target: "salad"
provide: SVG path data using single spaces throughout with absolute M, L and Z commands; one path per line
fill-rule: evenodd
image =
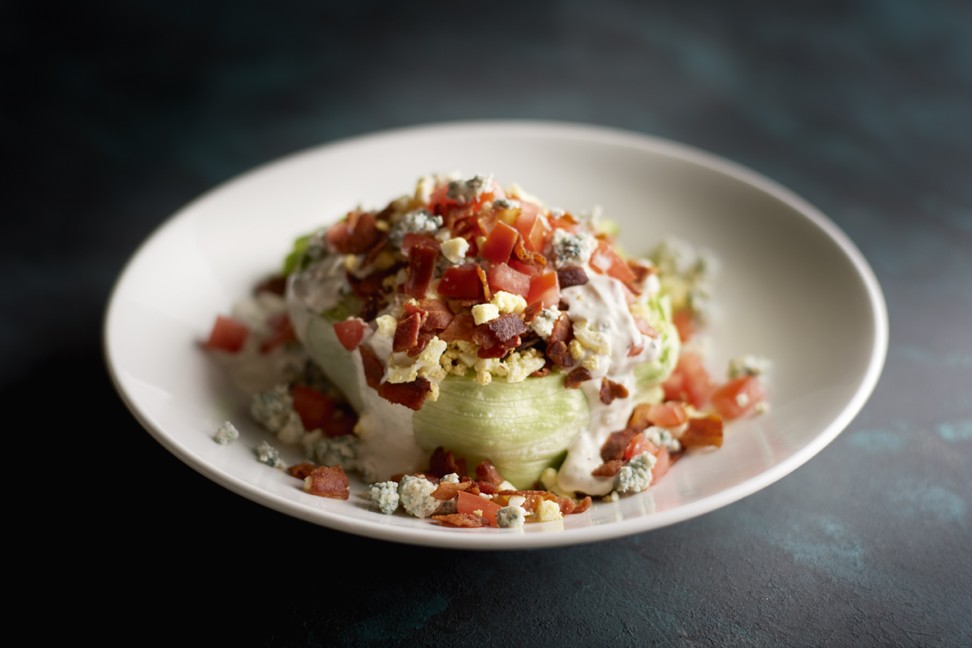
M 387 514 L 406 513 L 452 526 L 515 526 L 584 511 L 595 497 L 610 499 L 647 490 L 687 451 L 722 445 L 724 423 L 765 408 L 764 359 L 744 355 L 732 361 L 725 381 L 713 378 L 692 338 L 705 323 L 712 259 L 677 241 L 663 241 L 645 258 L 628 257 L 618 248 L 617 228 L 597 213 L 581 214 L 549 207 L 516 185 L 504 188 L 490 175 L 454 176 L 420 177 L 415 190 L 378 209 L 354 208 L 336 223 L 298 238 L 279 271 L 262 282 L 227 315 L 219 315 L 203 347 L 225 367 L 238 387 L 251 396 L 251 415 L 282 443 L 301 446 L 309 461 L 287 468 L 268 442 L 256 451 L 261 462 L 288 470 L 312 495 L 349 498 L 348 472 L 361 473 L 374 509 Z

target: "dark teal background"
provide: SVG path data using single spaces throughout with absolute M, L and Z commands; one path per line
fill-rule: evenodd
M 972 642 L 972 124 L 972 5 L 962 1 L 740 2 L 361 2 L 333 3 L 151 2 L 142 0 L 62 5 L 8 1 L 0 9 L 4 202 L 1 267 L 0 380 L 6 411 L 27 411 L 30 426 L 9 424 L 7 432 L 25 446 L 15 463 L 29 470 L 12 499 L 29 502 L 16 535 L 37 578 L 16 582 L 22 610 L 59 610 L 40 632 L 136 645 L 157 637 L 176 645 L 364 646 L 377 645 L 971 646 Z M 142 430 L 112 389 L 101 357 L 100 328 L 111 285 L 136 246 L 175 210 L 216 184 L 278 156 L 336 139 L 397 126 L 472 118 L 558 119 L 614 126 L 686 142 L 738 161 L 789 187 L 828 214 L 871 262 L 887 298 L 891 330 L 887 367 L 870 401 L 838 439 L 797 472 L 732 506 L 655 532 L 576 548 L 493 554 L 414 548 L 343 535 L 269 511 L 215 485 L 175 459 Z M 57 548 L 35 557 L 30 548 L 53 540 Z M 840 336 L 840 313 L 833 313 L 833 335 Z

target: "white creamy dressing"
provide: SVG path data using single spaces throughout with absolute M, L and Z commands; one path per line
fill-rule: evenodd
M 338 351 L 350 355 L 355 367 L 355 385 L 337 385 L 343 390 L 360 394 L 363 405 L 355 431 L 359 439 L 359 465 L 367 481 L 383 481 L 393 474 L 403 472 L 417 472 L 427 467 L 427 455 L 418 445 L 412 432 L 412 410 L 381 398 L 375 390 L 367 387 L 360 353 L 347 351 L 338 345 Z M 304 346 L 308 346 L 306 337 L 310 318 L 337 306 L 341 298 L 341 288 L 345 283 L 343 259 L 337 255 L 308 267 L 305 271 L 292 275 L 288 284 L 287 297 L 288 311 L 296 334 Z M 380 359 L 386 359 L 391 352 L 392 339 L 368 329 L 360 344 L 370 347 Z
M 635 404 L 636 385 L 633 371 L 637 365 L 657 359 L 661 349 L 658 340 L 652 340 L 641 333 L 627 305 L 625 289 L 620 281 L 588 269 L 588 283 L 566 288 L 561 292 L 561 297 L 569 306 L 567 313 L 576 326 L 584 321 L 593 329 L 603 333 L 610 347 L 609 355 L 600 358 L 597 367 L 590 371 L 594 379 L 581 383 L 592 413 L 588 434 L 580 434 L 569 446 L 567 456 L 558 474 L 559 485 L 563 490 L 583 492 L 590 495 L 606 495 L 613 489 L 614 477 L 598 477 L 591 475 L 591 471 L 601 464 L 600 449 L 610 434 L 625 427 Z M 628 398 L 615 400 L 609 406 L 600 401 L 600 386 L 602 377 L 623 385 L 630 394 Z M 641 352 L 633 356 L 628 352 L 641 347 Z

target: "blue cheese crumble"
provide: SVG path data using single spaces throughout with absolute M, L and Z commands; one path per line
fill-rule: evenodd
M 638 455 L 631 459 L 628 464 L 622 467 L 615 478 L 615 488 L 618 493 L 639 493 L 645 490 L 650 486 L 652 478 L 652 470 L 656 462 L 654 455 L 646 452 Z
M 434 235 L 443 225 L 443 218 L 423 208 L 408 212 L 401 216 L 392 226 L 389 233 L 389 241 L 397 247 L 401 247 L 406 234 L 413 233 Z
M 371 484 L 369 488 L 369 495 L 372 505 L 382 513 L 388 515 L 394 514 L 397 510 L 400 502 L 399 489 L 399 484 L 393 481 L 385 481 Z
M 233 423 L 229 421 L 225 421 L 218 429 L 213 438 L 216 443 L 220 445 L 227 445 L 235 441 L 239 438 L 240 434 L 238 430 Z
M 646 439 L 659 448 L 665 447 L 672 453 L 679 452 L 681 449 L 680 441 L 674 437 L 668 429 L 656 426 L 650 426 L 643 433 Z
M 287 385 L 282 383 L 267 391 L 254 394 L 251 399 L 250 412 L 254 419 L 275 435 L 286 444 L 293 444 L 300 440 L 304 434 L 305 430 L 299 416 L 294 409 L 292 396 Z
M 502 528 L 518 528 L 524 526 L 526 518 L 526 511 L 522 506 L 516 505 L 507 505 L 496 510 L 496 517 L 497 525 Z
M 432 492 L 436 489 L 436 485 L 429 481 L 423 476 L 405 475 L 399 484 L 399 497 L 402 508 L 409 514 L 419 518 L 427 518 L 436 512 L 440 505 L 440 501 L 431 496 Z
M 769 360 L 763 357 L 748 354 L 735 357 L 729 361 L 727 374 L 730 380 L 743 376 L 751 376 L 756 377 L 765 374 L 769 368 Z
M 493 175 L 488 175 L 484 176 L 480 175 L 476 175 L 471 178 L 466 180 L 454 180 L 449 182 L 447 190 L 447 195 L 449 199 L 463 204 L 473 202 L 492 186 L 493 182 Z
M 274 468 L 286 469 L 286 465 L 281 458 L 278 450 L 269 443 L 264 441 L 254 449 L 258 461 Z
M 318 465 L 331 466 L 339 465 L 347 471 L 359 470 L 358 454 L 359 440 L 353 435 L 343 435 L 335 437 L 324 436 L 320 429 L 305 435 L 301 441 L 307 456 L 312 458 Z
M 555 264 L 557 268 L 576 265 L 583 265 L 587 263 L 597 246 L 597 239 L 588 233 L 575 234 L 563 229 L 555 229 L 552 244 L 554 254 L 556 258 Z

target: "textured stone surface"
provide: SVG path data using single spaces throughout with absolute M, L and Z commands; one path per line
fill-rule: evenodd
M 785 3 L 707 2 L 651 7 L 631 2 L 447 3 L 274 3 L 255 10 L 232 2 L 197 3 L 132 1 L 53 8 L 26 2 L 4 4 L 2 16 L 4 190 L 0 378 L 5 401 L 61 414 L 30 439 L 24 454 L 38 465 L 72 462 L 85 468 L 73 491 L 27 501 L 69 516 L 71 540 L 52 562 L 58 581 L 79 586 L 60 598 L 67 610 L 93 610 L 86 623 L 68 624 L 74 636 L 115 632 L 119 619 L 130 619 L 154 636 L 244 639 L 273 646 L 418 645 L 462 641 L 464 645 L 972 645 L 972 403 L 972 43 L 972 9 L 964 2 L 823 2 L 785 10 Z M 494 117 L 562 119 L 616 126 L 680 140 L 734 159 L 783 183 L 823 210 L 855 241 L 874 267 L 888 301 L 892 338 L 885 372 L 870 402 L 839 438 L 812 461 L 778 483 L 725 509 L 658 531 L 590 546 L 508 554 L 472 554 L 393 545 L 334 533 L 256 506 L 194 473 L 145 434 L 111 389 L 100 354 L 100 325 L 111 284 L 137 245 L 172 212 L 210 187 L 271 158 L 333 139 L 406 124 Z M 361 573 L 349 581 L 336 576 L 332 565 L 351 556 Z M 37 470 L 19 492 L 39 493 L 48 476 Z M 103 599 L 88 592 L 85 582 L 106 586 Z M 72 442 L 94 437 L 93 448 Z

